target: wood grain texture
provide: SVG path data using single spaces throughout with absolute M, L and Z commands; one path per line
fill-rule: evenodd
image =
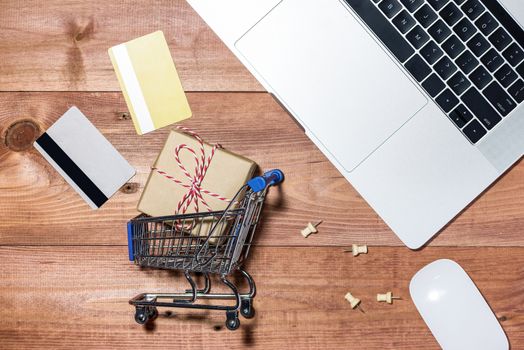
M 0 221 L 0 244 L 125 244 L 125 222 L 137 214 L 135 207 L 148 175 L 150 167 L 166 139 L 169 127 L 143 136 L 136 135 L 131 121 L 121 117 L 126 108 L 120 93 L 0 93 L 0 216 L 5 219 Z M 355 243 L 398 246 L 403 245 L 375 213 L 267 93 L 190 93 L 188 97 L 195 115 L 183 125 L 196 129 L 208 142 L 219 142 L 226 148 L 255 160 L 262 169 L 280 168 L 286 173 L 286 180 L 280 189 L 273 189 L 268 198 L 264 219 L 255 242 L 262 245 L 348 245 Z M 15 121 L 30 119 L 45 131 L 70 105 L 77 105 L 137 170 L 138 174 L 130 181 L 130 188 L 124 188 L 98 211 L 92 211 L 42 157 L 33 149 L 16 153 L 5 145 L 5 132 Z M 520 162 L 442 231 L 430 245 L 435 246 L 524 246 L 524 164 Z M 319 233 L 305 240 L 298 232 L 307 222 L 323 218 Z
M 0 349 L 164 349 L 169 348 L 284 349 L 439 349 L 411 301 L 408 290 L 409 280 L 418 269 L 438 258 L 452 258 L 462 265 L 477 284 L 501 322 L 513 349 L 524 349 L 524 285 L 524 163 L 519 162 L 440 233 L 429 246 L 415 253 L 406 248 L 279 106 L 241 64 L 184 0 L 156 0 L 150 1 L 0 0 L 0 262 Z M 136 325 L 128 298 L 142 292 L 175 292 L 186 288 L 179 272 L 140 269 L 127 261 L 125 222 L 137 214 L 135 207 L 152 164 L 167 137 L 169 127 L 143 136 L 136 135 L 121 94 L 120 89 L 107 53 L 109 47 L 157 30 L 163 30 L 186 92 L 195 116 L 183 124 L 198 131 L 208 142 L 219 142 L 226 148 L 255 160 L 261 169 L 280 168 L 286 173 L 286 183 L 270 192 L 247 268 L 257 281 L 256 318 L 242 321 L 241 329 L 231 333 L 223 327 L 225 317 L 222 312 L 163 312 L 153 326 L 146 328 Z M 98 211 L 92 211 L 30 144 L 71 106 L 76 104 L 137 170 L 137 175 Z M 370 254 L 353 258 L 341 248 L 354 243 L 369 243 Z M 298 232 L 308 221 L 323 219 L 319 233 L 305 240 Z M 375 295 L 390 290 L 404 299 L 392 305 L 376 303 Z M 362 300 L 365 314 L 350 309 L 343 296 L 349 291 Z
M 261 86 L 184 0 L 125 1 L 121 0 L 116 1 L 32 0 L 28 1 L 2 0 L 0 6 L 0 91 L 120 91 L 119 86 L 108 56 L 107 50 L 112 46 L 161 29 L 165 35 L 184 87 L 188 91 L 245 91 L 262 90 Z
M 501 321 L 514 350 L 524 348 L 524 317 L 521 306 L 524 302 L 524 248 L 428 248 L 420 252 L 409 252 L 405 249 L 371 247 L 369 254 L 354 258 L 337 248 L 314 248 L 256 247 L 252 252 L 247 269 L 253 273 L 258 289 L 255 305 L 257 314 L 253 320 L 241 320 L 241 328 L 233 333 L 223 328 L 217 332 L 214 327 L 223 325 L 226 316 L 221 312 L 199 312 L 177 311 L 168 317 L 163 309 L 154 326 L 147 331 L 133 321 L 134 310 L 127 302 L 130 297 L 142 292 L 177 292 L 186 287 L 181 273 L 142 269 L 128 263 L 125 247 L 19 247 L 0 247 L 2 283 L 0 287 L 0 337 L 3 349 L 116 348 L 193 348 L 264 349 L 439 349 L 410 299 L 408 287 L 412 275 L 429 262 L 444 257 L 456 260 L 470 274 Z M 392 305 L 375 302 L 376 294 L 390 290 L 403 298 Z M 348 290 L 361 299 L 365 314 L 351 309 L 343 297 Z

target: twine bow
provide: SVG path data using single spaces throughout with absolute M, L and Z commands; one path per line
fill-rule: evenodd
M 199 212 L 199 201 L 203 204 L 209 212 L 213 211 L 206 201 L 203 195 L 209 196 L 225 202 L 230 202 L 230 200 L 218 194 L 202 188 L 202 183 L 206 175 L 216 150 L 222 147 L 218 144 L 213 145 L 211 152 L 206 158 L 203 139 L 195 132 L 185 127 L 178 126 L 177 128 L 194 137 L 198 142 L 200 146 L 200 155 L 192 148 L 185 144 L 181 144 L 176 147 L 174 151 L 175 160 L 188 181 L 188 184 L 182 181 L 157 168 L 151 168 L 166 178 L 183 187 L 189 189 L 178 203 L 175 214 L 184 214 L 192 202 L 194 205 L 195 212 Z M 189 151 L 194 156 L 195 162 L 195 168 L 193 176 L 180 161 L 180 152 L 183 150 Z

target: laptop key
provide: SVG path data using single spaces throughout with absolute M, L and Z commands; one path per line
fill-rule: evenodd
M 443 55 L 443 51 L 438 47 L 434 41 L 430 41 L 428 44 L 423 47 L 420 51 L 420 53 L 425 60 L 431 65 L 432 65 Z
M 463 18 L 454 28 L 455 33 L 460 37 L 462 41 L 466 42 L 468 40 L 474 35 L 477 30 L 473 24 L 473 23 L 468 20 L 467 18 Z
M 473 115 L 466 108 L 463 104 L 459 104 L 449 115 L 450 119 L 451 118 L 458 128 L 461 128 L 469 122 L 473 117 Z
M 490 46 L 487 40 L 479 33 L 477 33 L 467 44 L 471 51 L 478 57 L 482 56 L 489 48 Z
M 488 71 L 482 66 L 480 66 L 472 72 L 469 77 L 478 89 L 482 89 L 486 86 L 491 82 L 492 78 Z
M 445 89 L 435 100 L 439 106 L 447 113 L 453 109 L 459 102 L 459 101 L 452 91 L 448 89 Z
M 495 19 L 489 12 L 486 12 L 478 18 L 475 22 L 476 25 L 479 30 L 486 36 L 490 34 L 497 28 L 498 24 Z
M 471 82 L 459 71 L 451 77 L 448 81 L 448 86 L 452 89 L 455 94 L 460 96 L 463 93 L 471 86 Z
M 520 103 L 524 101 L 524 82 L 522 79 L 518 79 L 508 90 L 508 91 L 511 96 L 518 103 Z
M 401 4 L 396 0 L 384 0 L 378 4 L 379 7 L 385 15 L 389 18 L 393 18 L 402 8 Z
M 454 3 L 450 2 L 449 4 L 440 11 L 440 15 L 447 24 L 452 27 L 453 26 L 463 17 L 462 13 L 460 10 Z
M 434 98 L 436 96 L 445 88 L 445 83 L 434 73 L 433 73 L 422 83 L 422 87 L 426 90 L 429 95 Z
M 355 0 L 345 0 L 348 5 L 352 8 L 369 27 L 382 42 L 401 63 L 404 63 L 414 53 L 414 49 L 411 46 L 386 18 L 384 17 L 373 3 L 367 1 Z
M 424 2 L 424 0 L 400 0 L 402 4 L 406 7 L 406 9 L 412 13 L 420 7 Z
M 486 133 L 486 131 L 482 126 L 477 120 L 472 120 L 463 130 L 463 132 L 470 141 L 474 144 L 478 142 Z
M 450 1 L 448 0 L 427 0 L 430 5 L 437 11 L 439 11 L 443 7 Z
M 458 66 L 465 74 L 469 74 L 470 73 L 477 67 L 479 63 L 478 61 L 473 54 L 469 51 L 465 51 L 464 53 L 457 58 L 455 62 Z
M 503 55 L 509 63 L 510 64 L 514 67 L 518 65 L 524 58 L 524 54 L 522 50 L 516 43 L 512 43 L 505 51 L 504 49 Z
M 450 56 L 451 60 L 456 58 L 465 50 L 465 46 L 460 40 L 457 36 L 453 35 L 447 39 L 442 45 L 442 47 L 446 53 Z
M 517 13 L 521 15 L 522 11 L 520 8 L 519 10 L 515 9 L 513 11 L 514 15 L 511 15 L 506 9 L 503 4 L 508 1 L 504 0 L 481 0 L 484 5 L 495 18 L 500 25 L 500 26 L 504 28 L 517 43 L 522 47 L 524 47 L 524 34 L 522 26 L 516 20 Z M 521 0 L 512 0 L 517 3 L 521 4 L 524 2 Z
M 489 40 L 497 50 L 501 51 L 505 49 L 512 41 L 512 40 L 508 33 L 501 27 L 499 27 L 494 33 L 489 36 Z
M 428 30 L 429 33 L 437 43 L 441 43 L 451 34 L 451 30 L 449 28 L 443 21 L 439 19 L 439 20 L 432 25 Z
M 519 65 L 516 69 L 520 76 L 524 78 L 524 61 L 523 63 Z
M 408 40 L 416 49 L 420 49 L 429 39 L 429 35 L 418 25 L 410 31 L 406 36 Z
M 457 5 L 461 5 L 465 0 L 454 0 L 454 1 Z
M 415 17 L 424 28 L 426 28 L 430 26 L 438 17 L 436 13 L 426 4 L 425 4 L 415 13 Z
M 515 102 L 511 98 L 500 86 L 497 82 L 493 82 L 483 90 L 483 94 L 488 100 L 502 116 L 507 116 L 516 106 Z
M 518 77 L 516 73 L 508 64 L 504 64 L 498 71 L 494 73 L 495 78 L 506 88 L 510 86 Z
M 444 57 L 441 59 L 435 64 L 434 69 L 440 77 L 444 80 L 446 80 L 457 71 L 457 67 L 451 61 L 448 57 Z
M 495 71 L 501 66 L 504 62 L 503 58 L 500 56 L 496 50 L 492 48 L 484 55 L 481 59 L 482 62 L 489 71 L 493 73 Z
M 431 72 L 431 69 L 417 53 L 412 58 L 408 60 L 405 64 L 406 69 L 410 72 L 417 81 L 420 82 L 426 78 Z
M 483 5 L 477 0 L 468 0 L 461 7 L 462 9 L 468 17 L 472 20 L 476 19 L 485 9 Z
M 482 123 L 489 131 L 494 126 L 502 119 L 491 105 L 476 89 L 472 87 L 461 96 L 462 101 L 466 106 Z
M 399 31 L 403 34 L 407 33 L 415 24 L 416 23 L 414 19 L 406 10 L 402 10 L 392 21 Z

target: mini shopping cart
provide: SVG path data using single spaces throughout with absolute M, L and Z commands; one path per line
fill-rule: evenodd
M 238 191 L 225 210 L 220 211 L 157 217 L 139 216 L 128 222 L 128 237 L 129 259 L 139 266 L 163 269 L 182 270 L 191 288 L 182 293 L 165 293 L 159 294 L 143 293 L 130 300 L 130 304 L 136 307 L 135 318 L 137 323 L 144 324 L 158 317 L 158 307 L 186 308 L 226 311 L 226 327 L 232 331 L 240 326 L 239 313 L 246 318 L 254 317 L 253 299 L 257 290 L 253 278 L 241 267 L 249 252 L 252 239 L 258 223 L 265 196 L 270 186 L 278 184 L 283 180 L 284 176 L 280 170 L 272 170 L 252 179 Z M 238 270 L 248 283 L 249 293 L 240 293 L 237 287 L 228 279 L 228 275 Z M 211 293 L 211 283 L 210 274 L 219 275 L 221 280 L 229 289 L 231 293 Z M 226 300 L 235 300 L 235 305 L 214 305 L 202 303 L 205 299 Z M 202 273 L 205 282 L 203 288 L 198 288 L 192 273 Z

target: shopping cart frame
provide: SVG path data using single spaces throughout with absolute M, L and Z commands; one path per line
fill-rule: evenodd
M 128 237 L 129 259 L 139 266 L 182 271 L 191 288 L 182 293 L 143 293 L 136 296 L 128 302 L 135 307 L 135 321 L 140 324 L 145 324 L 155 319 L 158 315 L 158 307 L 215 310 L 226 311 L 226 327 L 232 331 L 240 327 L 239 312 L 245 319 L 254 317 L 253 300 L 256 294 L 256 285 L 250 274 L 241 267 L 249 253 L 253 236 L 259 221 L 264 200 L 269 187 L 283 182 L 284 176 L 280 170 L 275 169 L 267 172 L 263 175 L 252 179 L 238 191 L 225 210 L 212 212 L 157 217 L 139 216 L 128 222 Z M 242 294 L 238 288 L 227 276 L 238 270 L 250 289 Z M 222 283 L 229 289 L 231 293 L 211 293 L 212 284 L 210 275 L 219 275 Z M 202 237 L 199 230 L 196 238 L 193 232 L 202 228 L 204 220 L 210 220 L 208 233 Z M 199 302 L 208 300 L 235 300 L 234 304 L 206 304 Z M 191 273 L 200 273 L 204 279 L 204 286 L 199 288 Z

